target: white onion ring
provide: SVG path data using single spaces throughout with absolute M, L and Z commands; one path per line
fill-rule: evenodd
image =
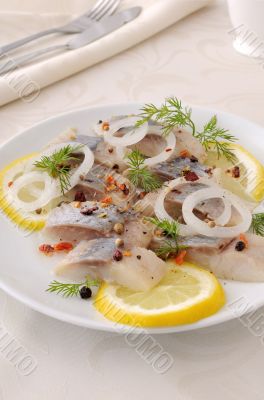
M 86 175 L 92 167 L 94 162 L 94 155 L 92 151 L 91 151 L 89 147 L 77 142 L 67 142 L 63 143 L 55 144 L 40 154 L 34 162 L 38 160 L 43 156 L 51 156 L 55 152 L 60 150 L 65 147 L 69 145 L 73 147 L 80 146 L 77 153 L 84 153 L 84 159 L 83 161 L 70 177 L 69 181 L 70 183 L 69 187 L 67 191 L 69 191 L 78 184 L 81 175 Z M 59 181 L 57 181 L 57 195 L 60 196 L 61 192 Z
M 94 155 L 88 147 L 76 142 L 59 143 L 52 146 L 30 161 L 24 170 L 24 174 L 15 180 L 11 188 L 10 193 L 14 202 L 21 208 L 26 211 L 33 211 L 46 205 L 53 199 L 61 196 L 61 189 L 59 180 L 51 178 L 47 173 L 36 169 L 34 162 L 38 160 L 43 156 L 48 156 L 68 145 L 75 146 L 82 145 L 77 151 L 84 154 L 84 160 L 76 169 L 73 174 L 70 174 L 68 191 L 69 191 L 78 184 L 81 175 L 87 174 L 92 167 L 94 162 Z M 29 194 L 39 198 L 31 202 L 26 202 L 20 199 L 18 195 L 20 190 L 27 185 L 30 185 L 29 190 Z M 40 189 L 31 185 L 35 182 L 44 182 L 44 189 Z
M 174 222 L 175 220 L 169 215 L 165 209 L 164 204 L 165 198 L 169 192 L 175 188 L 177 186 L 181 184 L 186 183 L 186 181 L 183 177 L 181 178 L 177 178 L 171 181 L 167 182 L 165 189 L 162 190 L 158 196 L 156 202 L 155 201 L 154 211 L 156 215 L 159 219 L 166 219 L 170 221 L 170 222 Z M 190 226 L 182 224 L 179 223 L 180 233 L 181 236 L 191 236 L 195 234 L 196 233 Z
M 98 135 L 103 135 L 105 141 L 110 144 L 114 146 L 123 146 L 123 147 L 135 144 L 141 140 L 145 137 L 148 131 L 148 124 L 147 122 L 141 125 L 140 127 L 136 128 L 134 126 L 138 120 L 138 117 L 134 116 L 135 117 L 129 117 L 112 121 L 109 122 L 109 130 L 106 131 L 102 129 L 103 124 L 97 125 L 95 130 Z M 123 135 L 124 136 L 118 137 L 114 136 L 119 130 L 126 127 L 131 127 L 133 128 Z
M 170 222 L 175 220 L 169 215 L 165 209 L 164 204 L 167 194 L 177 186 L 183 184 L 187 184 L 191 182 L 186 181 L 184 177 L 180 178 L 177 178 L 171 181 L 167 182 L 165 188 L 159 195 L 157 199 L 155 204 L 154 209 L 156 216 L 160 219 L 168 219 Z M 224 205 L 225 207 L 223 213 L 214 221 L 220 225 L 224 225 L 230 220 L 231 216 L 231 202 L 227 199 L 223 199 Z M 180 228 L 180 235 L 185 236 L 190 236 L 198 233 L 185 221 L 187 225 L 179 224 Z M 201 183 L 215 188 L 219 188 L 218 187 L 215 182 L 203 177 L 193 183 Z M 197 201 L 196 205 L 199 203 Z
M 176 137 L 173 132 L 170 132 L 168 136 L 164 137 L 165 141 L 166 139 L 167 144 L 164 150 L 160 153 L 155 156 L 147 158 L 145 160 L 143 165 L 149 167 L 150 167 L 159 163 L 166 161 L 171 155 L 176 146 Z M 157 126 L 150 125 L 147 134 L 153 134 L 155 135 L 162 136 L 162 128 Z M 124 147 L 118 147 L 117 150 L 117 155 L 121 158 L 125 159 L 126 152 L 126 148 Z
M 211 237 L 217 237 L 221 238 L 234 237 L 248 230 L 251 224 L 252 220 L 252 215 L 248 210 L 243 204 L 239 198 L 231 193 L 217 187 L 208 188 L 199 190 L 193 193 L 186 198 L 183 203 L 182 209 L 183 217 L 187 225 L 192 227 L 200 234 Z M 197 217 L 193 214 L 193 210 L 197 204 L 203 201 L 211 198 L 217 198 L 226 199 L 230 201 L 231 203 L 237 210 L 242 217 L 243 221 L 235 226 L 227 227 L 220 226 L 212 227 L 208 226 L 208 224 L 202 221 Z
M 50 177 L 47 173 L 41 172 L 33 171 L 19 177 L 13 184 L 10 188 L 10 193 L 14 202 L 18 208 L 20 208 L 24 211 L 29 212 L 34 211 L 48 204 L 51 199 L 56 196 L 57 190 L 57 184 L 55 180 Z M 40 197 L 35 200 L 28 202 L 24 201 L 19 198 L 19 191 L 24 187 L 35 182 L 44 182 L 44 188 L 41 192 Z

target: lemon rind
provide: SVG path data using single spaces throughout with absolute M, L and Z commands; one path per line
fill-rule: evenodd
M 182 308 L 181 310 L 162 313 L 160 311 L 154 314 L 140 313 L 131 312 L 127 313 L 125 309 L 117 306 L 107 295 L 107 288 L 111 286 L 106 283 L 103 283 L 98 292 L 94 301 L 95 308 L 108 319 L 116 323 L 141 327 L 158 327 L 173 326 L 193 323 L 210 316 L 214 314 L 224 306 L 225 302 L 225 296 L 223 288 L 215 277 L 209 272 L 194 265 L 185 263 L 179 268 L 183 268 L 185 264 L 190 268 L 194 268 L 201 271 L 204 274 L 208 274 L 214 282 L 214 290 L 211 295 L 191 306 Z

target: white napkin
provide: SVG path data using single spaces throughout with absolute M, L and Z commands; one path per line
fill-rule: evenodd
M 30 102 L 37 96 L 40 89 L 76 73 L 125 50 L 157 33 L 193 12 L 210 3 L 212 0 L 127 0 L 122 2 L 122 9 L 133 6 L 139 5 L 143 7 L 141 15 L 133 21 L 99 40 L 84 47 L 73 51 L 67 51 L 29 65 L 0 77 L 0 106 L 21 97 L 26 101 Z M 85 0 L 44 1 L 40 0 L 8 0 L 0 0 L 0 15 L 1 37 L 2 44 L 15 40 L 23 36 L 63 23 L 72 18 L 72 14 L 84 13 L 94 2 Z M 41 47 L 49 46 L 54 44 L 68 42 L 70 35 L 64 35 L 59 38 L 53 36 L 36 44 L 25 47 L 23 51 L 31 51 Z M 13 52 L 1 57 L 0 62 L 12 62 L 12 58 L 16 57 L 17 53 Z

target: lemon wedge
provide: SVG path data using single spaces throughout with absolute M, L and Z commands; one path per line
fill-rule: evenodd
M 45 218 L 42 216 L 35 213 L 27 213 L 20 209 L 15 208 L 9 195 L 8 192 L 9 187 L 12 183 L 12 179 L 18 176 L 22 173 L 27 162 L 32 158 L 36 156 L 36 153 L 19 158 L 8 165 L 0 171 L 0 210 L 15 224 L 19 227 L 29 231 L 34 231 L 39 230 L 43 228 L 45 224 Z
M 233 164 L 224 157 L 218 158 L 217 153 L 209 150 L 206 164 L 210 166 L 216 166 L 217 168 L 221 168 L 221 185 L 245 200 L 259 202 L 264 198 L 264 166 L 250 153 L 241 146 L 237 144 L 231 143 L 230 147 L 235 156 L 236 160 L 234 164 Z M 239 177 L 233 177 L 232 171 L 235 166 L 239 167 Z
M 145 292 L 135 292 L 127 288 L 112 284 L 103 283 L 98 292 L 95 298 L 94 303 L 95 308 L 107 318 L 112 321 L 125 324 L 141 327 L 153 327 L 172 326 L 192 323 L 216 313 L 225 303 L 225 294 L 220 284 L 214 275 L 205 270 L 188 263 L 178 266 L 171 262 L 168 262 L 168 272 L 159 284 L 150 290 Z

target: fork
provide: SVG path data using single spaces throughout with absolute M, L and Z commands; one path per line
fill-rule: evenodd
M 94 21 L 98 21 L 105 16 L 112 15 L 116 10 L 121 0 L 97 0 L 94 6 L 86 13 L 64 25 L 57 27 L 41 31 L 16 41 L 4 46 L 0 47 L 0 56 L 8 52 L 26 44 L 39 38 L 43 37 L 47 35 L 58 33 L 68 34 L 79 33 L 87 29 L 90 24 Z

